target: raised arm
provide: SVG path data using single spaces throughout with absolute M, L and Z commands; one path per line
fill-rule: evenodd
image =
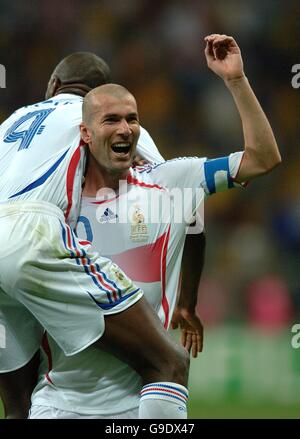
M 247 181 L 271 171 L 274 167 L 281 163 L 281 158 L 275 138 L 271 127 L 245 75 L 243 67 L 243 63 L 240 50 L 237 44 L 233 38 L 225 35 L 213 34 L 205 38 L 206 43 L 205 54 L 208 66 L 212 71 L 222 78 L 233 97 L 240 115 L 243 128 L 245 153 L 239 170 L 235 180 L 239 182 Z

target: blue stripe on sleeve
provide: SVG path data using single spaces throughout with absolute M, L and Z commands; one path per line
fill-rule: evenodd
M 114 288 L 118 293 L 120 298 L 121 296 L 122 298 L 122 293 L 118 286 L 117 285 L 113 280 L 109 279 L 104 271 L 101 271 L 99 264 L 95 263 L 96 268 L 99 273 L 103 276 L 104 280 Z
M 91 298 L 95 303 L 97 306 L 105 310 L 108 310 L 113 308 L 117 305 L 123 302 L 135 294 L 141 289 L 139 288 L 138 288 L 133 291 L 125 296 L 119 299 L 119 300 L 112 303 L 107 304 L 99 302 L 88 290 L 87 292 Z
M 66 240 L 66 231 L 62 222 L 60 220 L 60 223 L 62 231 L 62 237 L 65 249 L 70 253 L 72 259 L 75 256 L 72 250 L 68 248 Z
M 219 158 L 205 161 L 204 163 L 204 167 L 205 179 L 206 185 L 210 194 L 216 193 L 217 189 L 215 183 L 215 174 L 219 171 L 226 171 L 227 181 L 228 188 L 233 188 L 234 186 L 233 181 L 230 175 L 229 164 L 229 157 L 223 157 Z

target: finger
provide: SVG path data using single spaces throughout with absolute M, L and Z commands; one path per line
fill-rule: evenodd
M 143 156 L 138 153 L 136 153 L 133 159 L 133 164 L 136 166 L 140 166 L 144 165 L 148 163 L 148 159 L 147 161 Z
M 215 60 L 219 58 L 218 55 L 218 46 L 214 45 L 213 46 L 212 48 L 214 57 Z
M 207 59 L 207 62 L 212 61 L 215 59 L 214 53 L 213 50 L 213 46 L 211 42 L 207 41 L 205 49 L 205 55 Z
M 181 329 L 181 342 L 182 346 L 186 347 L 186 331 L 185 329 Z
M 193 335 L 192 352 L 192 356 L 193 358 L 197 358 L 198 354 L 198 346 L 199 348 L 198 338 L 196 334 Z
M 148 163 L 147 160 L 141 159 L 137 161 L 135 161 L 136 166 L 137 165 L 138 166 L 142 166 Z
M 212 35 L 206 38 L 205 39 L 206 42 L 215 45 L 222 44 L 226 44 L 229 46 L 234 41 L 233 37 L 225 35 L 216 34 L 212 34 Z
M 202 352 L 203 348 L 203 343 L 204 331 L 203 326 L 200 320 L 197 316 L 192 317 L 194 318 L 190 318 L 187 316 L 185 316 L 185 318 L 191 328 L 193 328 L 193 333 L 194 333 L 196 337 L 197 349 L 198 352 Z
M 214 46 L 214 50 L 213 48 L 215 58 L 218 60 L 224 60 L 229 53 L 230 53 L 229 48 L 226 44 L 219 43 L 221 44 Z
M 211 41 L 220 36 L 222 35 L 220 34 L 211 34 L 207 36 L 206 35 L 205 40 L 210 41 Z
M 193 332 L 192 347 L 192 354 L 194 358 L 196 358 L 198 354 L 198 352 L 202 352 L 203 346 L 203 330 L 202 326 Z
M 188 331 L 186 332 L 185 341 L 185 347 L 188 351 L 189 352 L 191 351 L 192 345 L 192 334 Z
M 199 336 L 198 343 L 198 352 L 202 352 L 203 350 L 203 342 L 204 338 L 203 331 L 202 331 Z
M 203 327 L 200 321 L 198 321 L 197 329 L 196 333 L 197 337 L 197 350 L 198 352 L 202 352 L 203 348 L 203 345 L 204 331 Z
M 202 339 L 199 335 L 197 338 L 197 352 L 202 352 Z
M 211 41 L 222 40 L 229 39 L 233 39 L 233 37 L 225 34 L 211 34 L 211 35 L 207 37 L 207 40 Z
M 198 356 L 198 352 L 200 352 L 199 347 L 200 349 L 200 339 L 199 334 L 194 333 L 193 335 L 192 346 L 192 357 L 195 358 Z

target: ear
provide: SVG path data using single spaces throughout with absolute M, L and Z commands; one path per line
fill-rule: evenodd
M 83 122 L 80 125 L 80 131 L 82 140 L 87 144 L 89 144 L 91 139 L 90 132 L 89 130 Z
M 60 87 L 61 86 L 61 82 L 59 78 L 58 77 L 54 75 L 53 77 L 52 75 L 48 83 L 46 94 L 46 99 L 52 98 Z

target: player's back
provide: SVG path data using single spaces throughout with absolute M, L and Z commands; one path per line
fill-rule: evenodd
M 84 154 L 79 148 L 80 138 L 79 125 L 81 121 L 82 97 L 70 94 L 61 94 L 49 100 L 21 108 L 11 115 L 0 127 L 0 204 L 9 203 L 20 200 L 45 201 L 55 204 L 67 214 L 72 204 L 76 204 L 80 194 L 81 179 L 83 170 Z

